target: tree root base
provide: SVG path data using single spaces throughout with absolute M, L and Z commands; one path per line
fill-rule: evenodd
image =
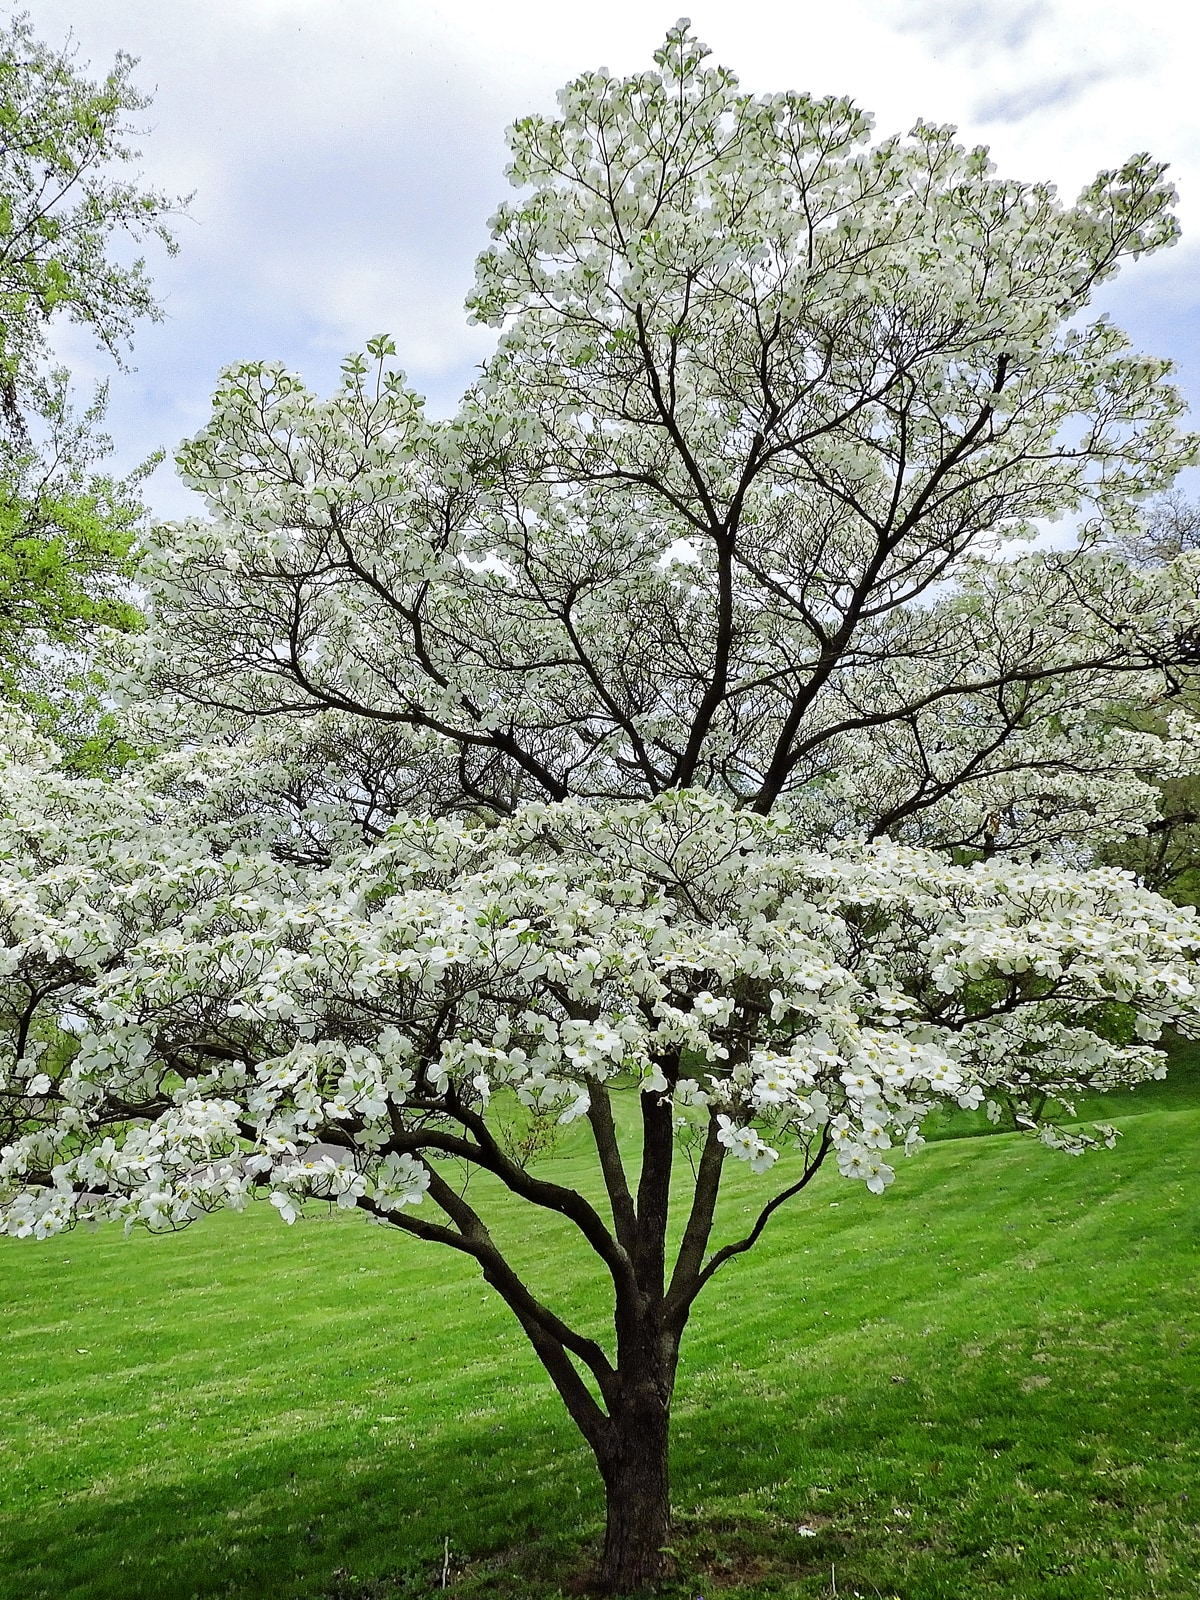
M 828 1526 L 828 1519 L 815 1517 L 803 1525 L 766 1515 L 736 1516 L 678 1514 L 666 1574 L 656 1585 L 629 1596 L 625 1600 L 694 1600 L 761 1584 L 808 1578 L 838 1565 L 838 1591 L 852 1594 L 855 1586 L 844 1535 Z M 321 1600 L 435 1600 L 443 1593 L 447 1600 L 588 1600 L 603 1593 L 597 1586 L 597 1569 L 602 1540 L 573 1541 L 565 1536 L 534 1536 L 528 1542 L 473 1559 L 452 1555 L 444 1591 L 440 1559 L 418 1572 L 363 1581 L 339 1572 Z M 801 1525 L 813 1531 L 802 1535 Z

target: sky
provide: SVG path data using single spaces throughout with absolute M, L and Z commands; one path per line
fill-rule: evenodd
M 282 360 L 322 392 L 335 386 L 341 358 L 379 332 L 391 333 L 406 372 L 437 414 L 448 414 L 495 336 L 468 325 L 462 307 L 491 212 L 506 195 L 504 128 L 528 110 L 553 111 L 556 89 L 583 70 L 603 66 L 616 74 L 642 69 L 679 12 L 648 0 L 449 0 L 25 0 L 24 9 L 45 42 L 75 41 L 78 63 L 100 74 L 120 49 L 140 59 L 134 79 L 154 103 L 142 116 L 141 171 L 153 186 L 192 197 L 177 224 L 180 255 L 148 254 L 165 319 L 140 327 L 130 372 L 118 373 L 78 329 L 59 329 L 57 347 L 84 385 L 111 375 L 110 429 L 122 469 L 202 427 L 220 367 L 242 359 Z M 1200 7 L 1190 0 L 710 0 L 691 0 L 693 28 L 749 90 L 848 94 L 875 116 L 879 134 L 908 129 L 917 118 L 956 125 L 965 141 L 988 144 L 1002 175 L 1054 181 L 1069 199 L 1097 172 L 1142 149 L 1171 164 L 1185 236 L 1173 250 L 1128 266 L 1099 302 L 1146 352 L 1171 358 L 1200 427 Z M 158 516 L 176 517 L 201 510 L 167 463 L 150 478 L 145 495 Z

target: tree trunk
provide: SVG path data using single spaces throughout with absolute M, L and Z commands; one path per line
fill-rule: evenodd
M 663 1552 L 670 1535 L 670 1514 L 668 1461 L 669 1393 L 656 1384 L 641 1387 L 611 1419 L 609 1443 L 601 1469 L 606 1491 L 606 1536 L 599 1577 L 602 1593 L 627 1596 L 649 1587 L 664 1574 L 667 1558 Z

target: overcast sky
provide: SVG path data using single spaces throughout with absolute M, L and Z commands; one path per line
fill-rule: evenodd
M 25 0 L 38 34 L 57 45 L 73 34 L 81 60 L 101 72 L 120 48 L 140 58 L 136 81 L 155 101 L 145 118 L 142 170 L 155 185 L 195 195 L 178 229 L 182 254 L 153 264 L 166 321 L 140 330 L 133 373 L 113 375 L 110 422 L 123 466 L 201 426 L 219 367 L 241 358 L 283 359 L 320 390 L 333 386 L 341 357 L 378 332 L 391 332 L 412 382 L 446 413 L 490 345 L 490 333 L 467 326 L 461 307 L 490 213 L 506 192 L 504 126 L 529 109 L 553 110 L 556 88 L 584 68 L 642 69 L 678 11 L 637 0 L 242 0 Z M 1102 303 L 1146 351 L 1171 357 L 1200 424 L 1200 10 L 1193 0 L 703 0 L 692 0 L 694 28 L 749 89 L 847 93 L 875 114 L 881 134 L 908 128 L 917 117 L 956 124 L 969 141 L 989 143 L 1002 174 L 1057 182 L 1070 197 L 1099 169 L 1146 148 L 1169 163 L 1180 192 L 1184 242 L 1156 258 L 1128 266 Z M 199 505 L 160 468 L 148 494 L 160 514 L 179 515 Z M 77 333 L 59 340 L 81 377 L 104 376 L 106 365 Z

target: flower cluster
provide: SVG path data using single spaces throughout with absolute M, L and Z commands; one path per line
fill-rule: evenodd
M 26 750 L 1 768 L 0 931 L 6 1056 L 0 1088 L 8 1141 L 0 1157 L 0 1218 L 11 1233 L 48 1235 L 83 1217 L 169 1227 L 262 1190 L 290 1221 L 307 1195 L 384 1214 L 421 1203 L 430 1182 L 428 1155 L 465 1116 L 498 1133 L 516 1103 L 563 1123 L 587 1114 L 598 1087 L 674 1100 L 680 1128 L 711 1122 L 726 1153 L 765 1174 L 791 1146 L 831 1151 L 841 1172 L 878 1192 L 893 1180 L 893 1152 L 914 1150 L 931 1107 L 991 1105 L 1032 1124 L 1045 1097 L 1070 1112 L 1072 1095 L 1161 1072 L 1152 1041 L 1165 1023 L 1191 1027 L 1200 1015 L 1197 921 L 1119 873 L 983 863 L 959 867 L 920 849 L 876 843 L 815 852 L 784 816 L 761 819 L 694 790 L 631 806 L 528 805 L 498 827 L 409 818 L 379 843 L 318 868 L 288 864 L 258 842 L 252 820 L 237 848 L 198 847 L 209 816 L 194 791 L 170 791 L 151 766 L 110 786 L 66 776 Z M 1092 1135 L 1050 1135 L 1081 1149 Z

